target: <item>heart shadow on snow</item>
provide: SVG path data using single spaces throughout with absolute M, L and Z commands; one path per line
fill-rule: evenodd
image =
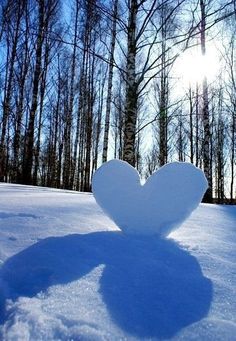
M 4 263 L 1 269 L 0 276 L 9 289 L 5 299 L 9 298 L 14 301 L 21 296 L 33 297 L 41 291 L 45 291 L 51 286 L 57 284 L 65 284 L 78 279 L 88 273 L 95 267 L 101 264 L 106 264 L 100 282 L 100 293 L 114 322 L 126 332 L 137 337 L 169 338 L 173 336 L 185 327 L 204 318 L 208 313 L 212 298 L 212 282 L 204 276 L 197 260 L 175 242 L 169 239 L 156 239 L 152 236 L 140 237 L 128 236 L 120 232 L 97 232 L 80 235 L 69 235 L 62 237 L 52 237 L 42 240 L 10 258 Z

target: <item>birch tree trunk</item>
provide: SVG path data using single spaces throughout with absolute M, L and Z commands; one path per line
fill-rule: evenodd
M 128 45 L 127 52 L 126 85 L 126 95 L 125 116 L 124 139 L 124 144 L 123 159 L 129 163 L 133 166 L 135 166 L 135 139 L 137 116 L 137 108 L 138 98 L 136 76 L 136 55 L 137 51 L 136 42 L 136 27 L 137 13 L 138 9 L 137 0 L 130 0 L 130 4 L 128 26 Z
M 194 146 L 193 135 L 194 137 L 193 130 L 193 92 L 191 87 L 190 85 L 189 92 L 189 131 L 190 149 L 190 162 L 193 163 L 194 163 Z
M 163 49 L 162 59 L 162 63 L 161 68 L 162 66 L 161 77 L 160 92 L 159 97 L 160 95 L 159 103 L 160 107 L 159 108 L 159 165 L 162 166 L 167 163 L 167 157 L 168 153 L 167 146 L 167 119 L 168 121 L 167 114 L 167 103 L 168 99 L 167 95 L 168 91 L 167 78 L 165 66 L 165 54 Z
M 22 56 L 22 60 L 20 66 L 20 76 L 18 82 L 19 91 L 17 104 L 16 109 L 15 127 L 13 143 L 13 153 L 14 157 L 13 162 L 13 182 L 20 182 L 22 175 L 22 170 L 20 166 L 19 155 L 20 157 L 20 147 L 22 124 L 24 107 L 25 95 L 25 85 L 30 63 L 29 56 L 29 46 L 28 48 L 29 40 L 29 26 L 28 9 L 26 9 L 25 20 L 25 28 L 26 26 L 25 39 L 23 49 L 21 52 Z
M 102 115 L 103 105 L 104 91 L 106 79 L 106 71 L 103 79 L 99 81 L 99 103 L 97 111 L 97 116 L 96 125 L 94 140 L 94 154 L 93 161 L 92 174 L 97 168 L 98 164 L 99 148 L 99 144 L 101 132 Z
M 33 176 L 33 184 L 36 185 L 38 184 L 38 180 L 39 160 L 40 152 L 41 140 L 42 124 L 43 114 L 44 98 L 46 90 L 46 83 L 48 67 L 49 52 L 50 46 L 49 48 L 49 43 L 47 43 L 44 53 L 44 62 L 42 74 L 41 79 L 40 89 L 40 93 L 39 98 L 40 96 L 38 125 L 37 139 L 35 149 L 35 160 Z
M 208 89 L 208 85 L 207 78 L 205 75 L 202 84 L 202 98 L 203 102 L 202 109 L 202 113 L 204 133 L 203 150 L 203 160 L 204 172 L 208 182 L 208 188 L 206 192 L 203 200 L 206 202 L 212 202 L 212 174 L 211 155 L 210 148 L 211 134 L 210 129 L 209 110 Z M 201 16 L 201 46 L 202 56 L 206 56 L 206 11 L 205 13 L 206 6 L 204 0 L 200 0 Z
M 235 98 L 234 109 L 234 110 L 232 114 L 232 118 L 231 135 L 231 159 L 230 164 L 231 172 L 230 191 L 230 195 L 231 203 L 233 203 L 234 193 L 234 185 L 235 167 L 235 158 L 236 140 L 236 100 Z
M 195 163 L 197 168 L 199 164 L 199 87 L 197 82 L 196 87 L 196 101 L 195 105 L 196 119 L 196 129 L 195 134 L 196 150 L 196 154 Z
M 107 161 L 109 132 L 110 124 L 111 100 L 112 94 L 113 69 L 114 59 L 114 55 L 116 36 L 116 20 L 118 9 L 118 0 L 115 0 L 114 4 L 113 15 L 112 31 L 111 34 L 112 34 L 111 39 L 111 48 L 109 62 L 108 79 L 107 92 L 106 109 L 105 122 L 104 133 L 103 148 L 102 161 L 103 163 Z
M 224 147 L 225 133 L 224 135 L 225 129 L 225 124 L 222 117 L 223 107 L 223 91 L 222 86 L 221 86 L 217 94 L 218 98 L 218 104 L 217 108 L 218 114 L 217 122 L 215 123 L 216 135 L 214 139 L 215 144 L 216 170 L 216 190 L 217 202 L 220 203 L 224 203 L 224 165 L 225 161 L 224 156 Z
M 76 60 L 77 40 L 78 20 L 79 8 L 79 4 L 76 0 L 76 6 L 75 21 L 74 32 L 73 49 L 71 65 L 70 85 L 69 102 L 68 107 L 68 111 L 66 114 L 65 140 L 64 151 L 63 179 L 63 187 L 67 189 L 73 188 L 73 182 L 74 178 L 73 169 L 76 166 L 72 164 L 72 134 L 73 114 L 74 98 L 75 76 Z
M 32 171 L 33 161 L 34 145 L 35 123 L 36 112 L 38 107 L 38 98 L 39 86 L 42 68 L 42 53 L 44 37 L 44 33 L 45 27 L 44 28 L 45 20 L 44 5 L 44 0 L 40 0 L 38 3 L 38 29 L 36 47 L 36 57 L 33 81 L 32 99 L 29 117 L 29 120 L 26 133 L 25 149 L 24 153 L 23 170 L 22 179 L 25 184 L 32 184 Z
M 16 7 L 17 5 L 16 21 L 13 27 L 13 33 L 11 30 L 10 25 L 7 29 L 10 31 L 6 34 L 10 36 L 7 37 L 8 43 L 7 60 L 5 84 L 5 89 L 3 103 L 3 112 L 1 126 L 0 149 L 0 181 L 4 180 L 6 176 L 6 153 L 7 155 L 6 147 L 6 143 L 7 125 L 10 113 L 11 108 L 12 94 L 14 74 L 14 65 L 16 60 L 17 54 L 17 48 L 19 39 L 20 31 L 20 23 L 23 13 L 24 6 L 19 2 L 17 2 Z M 12 22 L 11 14 L 7 21 Z M 10 8 L 9 11 L 11 12 L 14 8 Z M 13 37 L 10 37 L 12 33 Z

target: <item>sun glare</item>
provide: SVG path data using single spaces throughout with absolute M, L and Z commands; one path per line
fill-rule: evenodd
M 210 83 L 216 78 L 219 71 L 220 67 L 219 57 L 217 55 L 216 50 L 209 50 L 205 56 L 201 55 L 200 51 L 193 51 L 195 52 L 189 50 L 182 54 L 178 61 L 176 65 L 176 70 L 177 76 L 182 82 L 184 87 L 191 86 L 195 85 L 197 83 L 201 83 L 205 76 Z

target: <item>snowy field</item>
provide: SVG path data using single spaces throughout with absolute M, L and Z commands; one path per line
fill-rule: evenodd
M 201 205 L 182 226 L 167 238 L 162 240 L 153 236 L 135 236 L 122 234 L 114 224 L 104 215 L 91 194 L 6 184 L 0 184 L 0 340 L 33 341 L 68 340 L 72 341 L 95 340 L 215 340 L 236 340 L 236 206 Z

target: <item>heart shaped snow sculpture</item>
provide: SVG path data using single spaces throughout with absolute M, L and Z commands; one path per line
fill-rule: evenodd
M 190 163 L 178 162 L 170 163 L 162 167 L 149 178 L 144 185 L 140 185 L 140 179 L 138 171 L 126 162 L 118 160 L 111 160 L 100 167 L 94 174 L 92 184 L 93 193 L 97 202 L 108 216 L 119 226 L 121 230 L 127 233 L 146 234 L 157 234 L 161 236 L 165 236 L 178 227 L 192 212 L 200 203 L 208 185 L 203 172 Z

